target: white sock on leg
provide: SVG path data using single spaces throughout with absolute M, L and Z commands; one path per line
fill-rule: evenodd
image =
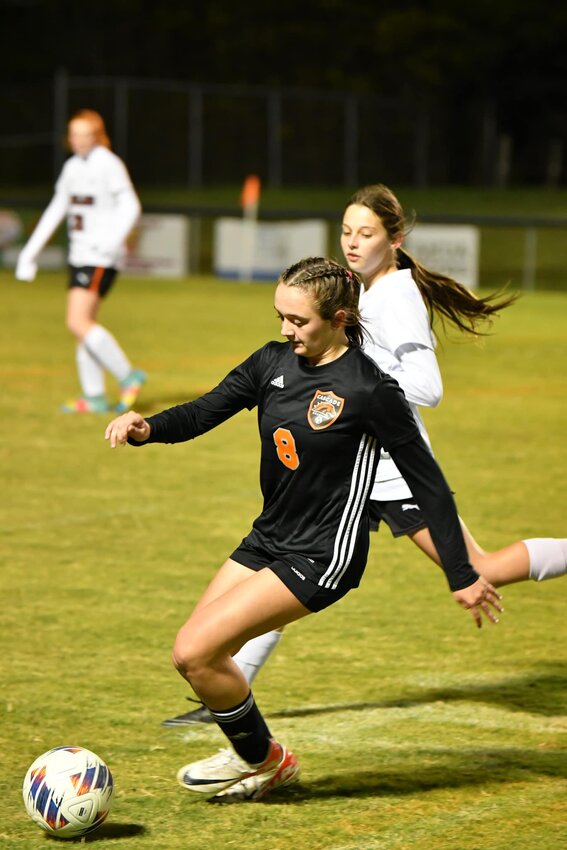
M 79 379 L 82 390 L 83 397 L 87 398 L 98 397 L 104 397 L 106 393 L 105 387 L 104 372 L 101 366 L 98 362 L 91 354 L 83 343 L 78 343 L 76 350 L 76 360 Z
M 119 382 L 127 378 L 132 369 L 130 361 L 112 334 L 101 325 L 95 324 L 84 337 L 83 342 L 89 352 L 99 363 L 102 367 L 110 372 Z
M 252 639 L 246 643 L 234 657 L 234 660 L 243 673 L 248 683 L 251 685 L 256 676 L 274 649 L 282 636 L 282 632 L 274 630 Z
M 522 541 L 528 550 L 530 565 L 530 579 L 540 581 L 562 576 L 567 572 L 567 539 L 545 538 L 536 538 Z

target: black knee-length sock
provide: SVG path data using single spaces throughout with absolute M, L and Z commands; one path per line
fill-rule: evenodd
M 271 735 L 266 723 L 255 702 L 251 691 L 245 700 L 232 708 L 223 710 L 216 710 L 209 709 L 212 716 L 223 732 L 230 740 L 234 749 L 240 757 L 250 764 L 259 764 L 265 760 L 268 754 Z

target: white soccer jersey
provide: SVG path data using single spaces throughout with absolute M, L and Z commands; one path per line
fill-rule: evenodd
M 31 277 L 25 274 L 28 267 L 33 268 L 40 253 L 66 215 L 69 239 L 69 263 L 74 266 L 98 266 L 119 268 L 124 252 L 124 242 L 140 214 L 141 206 L 124 163 L 116 154 L 102 146 L 95 146 L 85 158 L 76 154 L 67 160 L 57 181 L 53 197 L 20 255 L 18 265 L 22 277 Z
M 364 349 L 380 368 L 395 378 L 403 390 L 424 440 L 431 447 L 428 436 L 417 406 L 436 406 L 442 398 L 442 381 L 434 350 L 436 344 L 425 304 L 409 269 L 404 269 L 382 276 L 368 289 L 362 291 L 359 304 L 364 325 L 370 338 L 365 340 Z M 405 499 L 413 495 L 389 454 L 382 451 L 371 499 L 382 501 Z

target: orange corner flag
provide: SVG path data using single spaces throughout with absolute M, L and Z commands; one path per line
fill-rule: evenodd
M 244 182 L 241 194 L 241 205 L 245 210 L 251 208 L 257 207 L 260 196 L 260 188 L 261 184 L 260 179 L 257 175 L 249 175 Z

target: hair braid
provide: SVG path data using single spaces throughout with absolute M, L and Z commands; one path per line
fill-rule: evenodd
M 312 295 L 316 309 L 323 319 L 332 321 L 340 309 L 345 315 L 345 332 L 350 342 L 357 345 L 362 345 L 364 334 L 361 317 L 358 305 L 361 283 L 357 275 L 334 260 L 320 257 L 307 257 L 292 265 L 282 273 L 278 282 L 288 286 L 297 287 Z

